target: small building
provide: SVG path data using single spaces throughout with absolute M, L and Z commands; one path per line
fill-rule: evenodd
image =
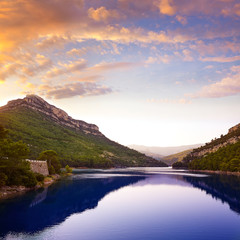
M 26 159 L 26 162 L 27 160 L 30 164 L 31 171 L 33 171 L 33 172 L 41 174 L 45 176 L 49 175 L 48 167 L 47 162 L 48 161 L 32 160 Z

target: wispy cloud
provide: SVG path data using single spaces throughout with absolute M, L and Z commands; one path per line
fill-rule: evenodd
M 224 78 L 214 83 L 204 86 L 201 90 L 194 94 L 189 94 L 189 97 L 194 98 L 219 98 L 228 96 L 232 96 L 238 94 L 240 94 L 240 73 L 239 75 L 240 70 L 239 66 L 234 66 L 232 69 L 233 73 L 227 77 Z
M 82 70 L 87 68 L 87 62 L 83 59 L 81 59 L 74 62 L 71 62 L 67 64 L 62 64 L 62 66 L 60 67 L 55 67 L 49 71 L 47 72 L 46 77 L 49 78 L 57 77 L 57 76 L 65 74 L 71 74 L 73 73 L 82 71 Z
M 158 99 L 154 98 L 149 98 L 151 99 L 147 99 L 148 104 L 149 103 L 166 104 L 190 104 L 192 103 L 191 100 L 190 100 L 186 98 L 171 99 L 167 98 Z
M 201 61 L 206 62 L 219 62 L 223 63 L 228 62 L 240 61 L 240 56 L 235 56 L 231 57 L 204 57 L 206 58 L 202 57 L 200 59 Z
M 129 69 L 143 65 L 141 64 L 143 63 L 127 62 L 114 62 L 106 63 L 108 62 L 104 62 L 97 64 L 87 70 L 96 72 L 103 71 L 108 71 L 120 69 Z
M 77 96 L 83 97 L 104 95 L 112 93 L 113 91 L 111 88 L 97 84 L 98 83 L 86 82 L 78 82 L 69 84 L 53 86 L 47 85 L 41 85 L 37 88 L 34 86 L 30 86 L 28 91 L 33 92 L 42 95 L 48 98 L 59 99 L 69 98 Z M 30 93 L 26 91 L 25 91 L 24 93 Z

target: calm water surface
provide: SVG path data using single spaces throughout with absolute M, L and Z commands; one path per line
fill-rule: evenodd
M 46 189 L 38 190 L 10 200 L 0 202 L 0 239 L 51 239 L 110 240 L 152 240 L 205 239 L 240 240 L 240 178 L 235 176 L 193 174 L 183 171 L 174 171 L 170 169 L 156 168 L 134 168 L 129 169 L 78 171 L 72 176 L 60 181 Z

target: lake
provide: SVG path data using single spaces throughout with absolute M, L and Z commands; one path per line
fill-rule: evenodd
M 60 239 L 67 240 L 71 239 L 82 240 L 166 240 L 185 240 L 212 239 L 235 240 L 240 239 L 240 178 L 236 176 L 196 174 L 180 170 L 176 171 L 169 168 L 130 168 L 126 169 L 102 170 L 75 170 L 74 175 L 61 180 L 48 188 L 30 192 L 18 197 L 0 202 L 0 239 Z

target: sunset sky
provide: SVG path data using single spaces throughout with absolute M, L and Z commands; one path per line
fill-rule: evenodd
M 98 125 L 101 132 L 111 139 L 122 144 L 139 144 L 151 146 L 171 146 L 204 143 L 227 132 L 228 128 L 240 122 L 240 0 L 232 0 L 113 0 L 0 0 L 0 106 L 4 105 L 10 100 L 23 97 L 29 93 L 37 94 L 52 104 L 64 110 L 72 117 Z

